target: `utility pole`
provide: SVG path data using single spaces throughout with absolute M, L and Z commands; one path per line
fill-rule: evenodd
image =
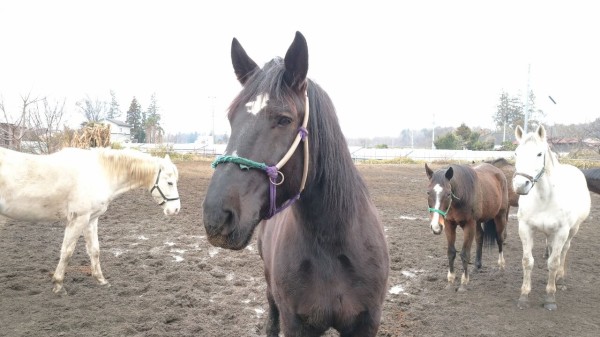
M 525 108 L 524 115 L 524 133 L 526 134 L 528 131 L 529 110 L 529 102 L 530 82 L 530 69 L 531 67 L 529 63 L 528 65 L 528 71 L 527 86 L 527 90 L 525 94 L 525 101 L 524 110 Z
M 432 132 L 431 149 L 434 150 L 435 150 L 435 146 L 434 142 L 435 136 L 435 114 L 433 114 Z
M 209 96 L 210 104 L 211 108 L 212 120 L 212 140 L 213 146 L 215 143 L 215 139 L 216 141 L 215 134 L 215 104 L 216 96 Z

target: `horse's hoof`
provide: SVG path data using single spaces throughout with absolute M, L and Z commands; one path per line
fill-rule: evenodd
M 56 286 L 55 284 L 52 291 L 54 291 L 52 292 L 59 296 L 63 296 L 67 295 L 67 293 L 64 287 L 61 285 L 56 284 Z
M 544 307 L 544 308 L 550 311 L 553 311 L 557 309 L 557 307 L 556 303 L 555 296 L 554 294 L 548 294 L 545 296 Z
M 521 296 L 518 301 L 517 305 L 519 309 L 524 309 L 529 308 L 529 306 L 528 297 L 525 295 L 521 295 Z
M 466 286 L 462 285 L 458 288 L 457 292 L 462 293 L 466 293 L 468 289 L 467 288 Z

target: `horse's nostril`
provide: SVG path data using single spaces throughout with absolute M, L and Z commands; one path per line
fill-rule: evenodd
M 221 235 L 229 235 L 232 231 L 233 226 L 235 217 L 233 212 L 228 210 L 223 210 L 224 216 L 224 220 L 222 224 Z

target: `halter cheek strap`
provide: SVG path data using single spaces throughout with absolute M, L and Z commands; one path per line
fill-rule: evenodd
M 156 180 L 153 186 L 150 190 L 151 195 L 155 189 L 157 190 L 163 199 L 164 200 L 157 205 L 163 206 L 166 202 L 171 201 L 177 200 L 181 199 L 179 197 L 173 198 L 167 198 L 160 188 L 158 184 L 160 176 L 162 170 L 160 169 L 159 169 Z
M 531 188 L 533 188 L 533 187 L 535 184 L 541 177 L 545 172 L 546 160 L 546 153 L 544 153 L 544 165 L 538 174 L 534 177 L 533 177 L 530 175 L 524 173 L 516 172 L 515 171 L 514 176 L 522 176 L 529 180 L 532 184 Z
M 211 165 L 213 169 L 219 164 L 228 162 L 238 164 L 242 170 L 252 168 L 262 170 L 266 173 L 269 178 L 269 187 L 270 201 L 269 212 L 266 218 L 267 220 L 291 205 L 299 199 L 300 195 L 304 188 L 306 183 L 309 163 L 309 155 L 308 132 L 307 128 L 309 116 L 309 102 L 307 94 L 305 94 L 305 113 L 302 126 L 298 128 L 298 133 L 291 146 L 285 155 L 276 165 L 270 166 L 264 163 L 256 162 L 246 158 L 235 156 L 218 156 Z M 282 184 L 285 178 L 283 174 L 280 170 L 288 161 L 296 150 L 301 140 L 304 144 L 304 161 L 301 185 L 298 193 L 294 196 L 282 204 L 278 209 L 276 203 L 276 187 Z

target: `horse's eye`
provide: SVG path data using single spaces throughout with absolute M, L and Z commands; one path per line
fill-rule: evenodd
M 292 121 L 292 119 L 288 117 L 284 116 L 280 116 L 278 120 L 278 125 L 281 126 L 285 126 L 289 125 Z
M 173 186 L 175 184 L 172 182 L 168 182 L 169 187 L 170 186 Z
M 536 155 L 539 157 L 543 156 L 542 155 L 542 152 L 541 152 Z

